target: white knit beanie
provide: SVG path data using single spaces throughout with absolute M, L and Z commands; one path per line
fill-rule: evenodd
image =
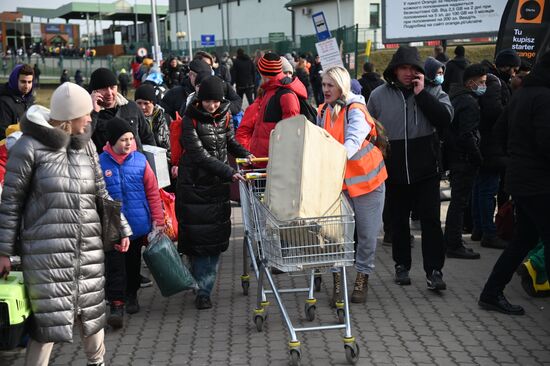
M 59 121 L 68 121 L 88 114 L 92 111 L 93 107 L 92 99 L 89 93 L 83 88 L 71 82 L 65 82 L 54 91 L 51 98 L 50 107 L 50 118 Z
M 294 73 L 294 68 L 287 58 L 283 57 L 281 57 L 282 65 L 282 69 L 283 73 L 290 72 Z

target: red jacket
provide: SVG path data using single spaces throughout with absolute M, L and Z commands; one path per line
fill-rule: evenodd
M 298 97 L 307 98 L 307 91 L 304 85 L 296 77 L 289 84 L 282 84 L 280 80 L 286 77 L 282 74 L 276 77 L 268 81 L 261 86 L 264 92 L 263 96 L 259 97 L 253 104 L 248 107 L 237 131 L 236 136 L 237 141 L 253 154 L 257 157 L 267 157 L 268 155 L 270 133 L 275 128 L 276 122 L 264 122 L 264 116 L 265 110 L 270 100 L 279 88 L 291 89 L 294 93 L 288 93 L 281 95 L 280 102 L 282 113 L 282 119 L 289 118 L 300 114 L 300 107 Z
M 6 165 L 8 157 L 8 151 L 6 146 L 5 141 L 2 142 L 0 146 L 0 183 L 3 187 L 4 182 L 4 178 L 6 171 Z

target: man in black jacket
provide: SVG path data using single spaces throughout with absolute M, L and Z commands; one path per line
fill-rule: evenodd
M 361 93 L 364 97 L 367 103 L 371 93 L 371 92 L 379 86 L 384 84 L 384 82 L 381 78 L 380 74 L 376 73 L 374 69 L 374 65 L 370 62 L 366 62 L 363 66 L 363 70 L 364 72 L 360 79 L 358 80 L 362 87 Z
M 0 139 L 5 139 L 5 130 L 9 125 L 18 123 L 25 112 L 34 103 L 33 90 L 33 84 L 34 70 L 29 64 L 18 64 L 11 72 L 8 82 L 0 87 Z
M 529 251 L 542 239 L 545 249 L 545 265 L 547 273 L 550 273 L 550 143 L 550 52 L 542 55 L 530 74 L 525 77 L 523 85 L 513 96 L 507 108 L 508 113 L 504 115 L 497 127 L 498 136 L 507 136 L 507 141 L 502 141 L 507 148 L 508 162 L 506 173 L 506 189 L 514 198 L 516 209 L 516 220 L 513 240 L 498 259 L 485 285 L 478 302 L 481 307 L 488 310 L 495 310 L 506 314 L 517 315 L 525 314 L 521 306 L 510 304 L 502 292 Z
M 239 48 L 237 51 L 237 56 L 231 69 L 231 80 L 235 83 L 238 96 L 242 99 L 244 95 L 246 95 L 249 105 L 253 103 L 254 99 L 254 93 L 255 67 L 253 62 L 249 56 L 245 54 L 243 49 Z
M 388 83 L 378 87 L 371 93 L 367 106 L 370 114 L 384 125 L 392 149 L 386 160 L 388 179 L 386 183 L 392 227 L 392 250 L 395 263 L 395 282 L 400 285 L 410 285 L 411 281 L 409 275 L 412 260 L 411 256 L 409 219 L 414 202 L 420 218 L 422 231 L 422 250 L 428 290 L 446 290 L 442 272 L 445 258 L 445 248 L 440 219 L 440 163 L 439 138 L 435 128 L 444 129 L 450 125 L 454 113 L 447 94 L 443 92 L 440 86 L 424 84 L 424 65 L 415 47 L 401 46 L 393 56 L 384 73 L 384 77 Z
M 501 150 L 495 135 L 494 126 L 503 112 L 511 97 L 511 91 L 510 80 L 522 62 L 516 52 L 510 49 L 504 49 L 497 55 L 494 64 L 487 60 L 482 61 L 482 65 L 488 69 L 486 91 L 479 99 L 481 111 L 481 117 L 479 130 L 481 135 L 480 150 L 483 157 L 483 161 L 474 185 L 472 204 L 472 215 L 474 226 L 472 233 L 472 240 L 481 240 L 481 246 L 500 249 L 506 247 L 507 242 L 497 236 L 494 220 L 495 198 L 499 189 L 499 184 L 505 165 L 501 154 Z
M 454 84 L 451 88 L 450 99 L 454 109 L 454 117 L 450 127 L 447 131 L 445 138 L 446 152 L 450 171 L 451 199 L 447 214 L 444 234 L 447 250 L 447 258 L 475 259 L 481 258 L 479 254 L 464 246 L 462 236 L 464 210 L 468 207 L 474 182 L 482 159 L 479 147 L 480 138 L 478 129 L 480 121 L 480 110 L 477 98 L 485 86 L 487 75 L 486 69 L 480 64 L 475 64 L 467 67 L 464 72 L 462 84 Z
M 151 145 L 156 146 L 155 139 L 150 126 L 140 108 L 134 101 L 130 101 L 123 97 L 118 91 L 117 79 L 115 74 L 110 69 L 104 68 L 98 68 L 91 74 L 89 86 L 91 92 L 94 108 L 91 115 L 92 119 L 92 129 L 93 133 L 92 138 L 99 153 L 101 153 L 109 138 L 109 121 L 116 116 L 129 122 L 134 134 L 137 147 L 141 152 L 143 145 Z
M 188 96 L 195 91 L 195 79 L 199 73 L 206 72 L 212 73 L 212 68 L 205 60 L 208 58 L 202 59 L 200 57 L 193 60 L 189 63 L 189 75 L 183 80 L 181 85 L 173 88 L 168 91 L 160 103 L 159 103 L 174 121 L 176 118 L 176 112 L 183 116 Z M 241 110 L 242 106 L 242 100 L 231 86 L 224 81 L 223 85 L 226 99 L 230 101 L 230 111 L 232 115 L 238 114 Z
M 443 90 L 447 93 L 449 93 L 452 84 L 457 83 L 462 85 L 463 79 L 463 75 L 465 68 L 471 63 L 465 57 L 465 48 L 461 45 L 457 45 L 454 51 L 455 57 L 447 62 L 446 65 L 444 77 L 444 81 L 442 85 Z

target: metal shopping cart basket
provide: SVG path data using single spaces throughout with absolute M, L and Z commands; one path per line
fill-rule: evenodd
M 299 365 L 301 356 L 300 343 L 297 337 L 297 332 L 344 329 L 345 333 L 343 337 L 346 359 L 354 365 L 359 359 L 359 349 L 351 330 L 346 273 L 345 267 L 354 265 L 354 217 L 353 212 L 345 196 L 341 195 L 339 199 L 327 213 L 320 217 L 281 221 L 272 214 L 263 202 L 263 195 L 265 187 L 265 172 L 252 171 L 247 174 L 248 181 L 241 184 L 241 194 L 245 232 L 245 244 L 258 279 L 257 300 L 253 318 L 258 331 L 262 331 L 267 315 L 268 302 L 265 296 L 273 293 L 291 338 L 289 342 L 289 353 L 292 364 Z M 341 272 L 343 300 L 336 303 L 338 323 L 307 327 L 294 327 L 281 297 L 281 293 L 298 292 L 308 292 L 308 298 L 305 304 L 305 318 L 310 321 L 315 320 L 316 300 L 313 296 L 315 269 L 328 268 Z M 300 272 L 309 272 L 309 287 L 301 289 L 279 289 L 271 273 L 271 267 L 287 273 Z M 271 290 L 265 290 L 263 286 L 266 279 Z

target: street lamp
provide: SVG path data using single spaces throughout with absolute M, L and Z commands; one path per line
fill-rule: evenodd
M 177 48 L 181 53 L 180 44 L 180 40 L 184 39 L 186 36 L 187 35 L 185 31 L 178 31 L 177 33 L 176 31 L 177 44 Z

